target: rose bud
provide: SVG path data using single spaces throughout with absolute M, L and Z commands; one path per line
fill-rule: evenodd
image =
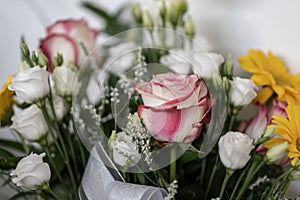
M 234 170 L 243 168 L 247 163 L 250 160 L 251 156 L 249 155 L 252 149 L 253 141 L 249 136 L 240 132 L 234 132 L 230 131 L 221 137 L 218 144 L 219 148 L 219 154 L 221 161 L 226 168 L 229 169 Z
M 238 77 L 233 77 L 233 79 L 234 80 L 230 81 L 231 88 L 230 86 L 230 99 L 234 106 L 243 106 L 247 105 L 257 96 L 257 92 L 258 88 L 254 83 L 252 80 Z
M 51 175 L 50 166 L 46 163 L 44 163 L 42 158 L 47 154 L 43 153 L 39 155 L 38 155 L 34 153 L 31 153 L 31 154 L 21 159 L 18 163 L 16 169 L 12 171 L 10 175 L 12 176 L 12 182 L 16 184 L 19 187 L 25 187 L 31 190 L 35 190 L 43 186 L 43 184 L 47 184 L 49 182 Z
M 32 103 L 40 100 L 48 95 L 50 91 L 48 80 L 49 73 L 45 70 L 44 69 L 37 66 L 36 67 L 27 69 L 27 70 L 20 72 L 12 79 L 12 83 L 8 86 L 9 90 L 11 90 L 15 91 L 16 95 L 21 99 L 27 103 Z
M 48 127 L 46 122 L 43 116 L 42 111 L 34 104 L 27 108 L 16 114 L 12 117 L 12 124 L 11 128 L 12 128 L 19 132 L 23 138 L 27 139 L 29 141 L 37 141 L 43 137 L 48 133 Z

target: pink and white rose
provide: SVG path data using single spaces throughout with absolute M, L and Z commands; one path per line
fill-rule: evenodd
M 140 105 L 138 108 L 138 114 L 144 124 L 154 138 L 159 141 L 166 142 L 185 142 L 183 143 L 191 142 L 197 138 L 200 134 L 204 123 L 208 123 L 210 120 L 210 112 L 212 105 L 211 99 L 206 84 L 196 75 L 187 75 L 171 73 L 167 73 L 163 74 L 155 74 L 150 82 L 138 83 L 135 84 L 135 89 L 142 97 L 144 105 Z
M 87 23 L 84 19 L 74 20 L 69 19 L 67 20 L 60 20 L 51 25 L 47 29 L 47 34 L 46 38 L 42 39 L 40 43 L 40 47 L 43 52 L 49 60 L 50 64 L 49 71 L 52 72 L 53 68 L 53 62 L 58 53 L 62 54 L 64 61 L 64 65 L 71 61 L 76 65 L 80 65 L 83 60 L 85 56 L 84 49 L 85 48 L 87 52 L 91 51 L 95 48 L 96 44 L 96 38 L 99 32 L 89 27 Z M 82 48 L 81 44 L 85 46 Z

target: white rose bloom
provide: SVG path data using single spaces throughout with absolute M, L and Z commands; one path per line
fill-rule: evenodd
M 67 114 L 68 110 L 68 104 L 65 99 L 58 95 L 54 92 L 53 91 L 52 96 L 53 106 L 56 117 L 56 118 L 58 121 L 62 120 L 63 117 Z M 46 104 L 46 108 L 49 115 L 51 119 L 54 119 L 54 117 L 50 102 L 47 99 Z
M 195 53 L 194 56 L 195 64 L 196 64 L 193 69 L 194 73 L 198 74 L 200 77 L 205 78 L 211 79 L 213 75 L 214 72 L 218 72 L 220 66 L 224 61 L 223 55 L 215 53 L 210 52 L 212 53 Z
M 138 48 L 135 43 L 131 42 L 125 42 L 127 43 L 123 43 L 116 45 L 112 46 L 108 51 L 108 55 L 109 55 L 108 59 L 105 63 L 105 68 L 109 71 L 117 75 L 123 73 L 133 65 L 133 61 L 137 60 L 136 59 L 136 51 Z
M 247 105 L 257 96 L 257 92 L 258 88 L 254 83 L 252 80 L 238 77 L 233 77 L 233 80 L 229 82 L 231 86 L 230 91 L 231 102 L 236 106 L 242 106 Z
M 25 187 L 29 189 L 34 190 L 46 183 L 50 180 L 51 174 L 50 168 L 48 164 L 43 162 L 43 157 L 47 154 L 43 153 L 39 155 L 31 153 L 31 154 L 21 159 L 17 165 L 16 169 L 12 171 L 10 175 L 12 176 L 12 182 L 16 184 L 19 187 Z
M 31 103 L 48 95 L 50 90 L 49 88 L 48 79 L 49 74 L 45 69 L 41 68 L 37 65 L 36 67 L 28 69 L 24 71 L 19 72 L 12 80 L 12 83 L 8 86 L 9 90 L 11 90 L 15 91 L 16 95 L 21 99 L 28 103 Z
M 62 96 L 64 97 L 68 97 L 72 96 L 72 94 L 76 93 L 78 84 L 77 85 L 78 81 L 77 73 L 70 68 L 65 66 L 60 66 L 62 67 L 56 67 L 53 72 L 52 78 L 55 85 L 55 87 L 57 94 Z
M 41 110 L 35 105 L 34 104 L 30 106 L 30 107 L 23 110 L 19 113 L 14 115 L 12 118 L 12 123 L 13 121 L 11 128 L 15 129 L 17 131 L 26 139 L 30 141 L 35 141 L 46 135 L 48 132 L 48 127 Z
M 201 77 L 211 79 L 215 71 L 218 72 L 219 70 L 220 65 L 224 62 L 224 58 L 221 54 L 213 53 L 209 53 L 193 52 L 185 50 L 177 49 L 170 50 L 170 52 L 171 53 L 161 58 L 161 63 L 167 66 L 172 70 L 177 73 L 182 74 L 188 74 L 192 70 Z
M 135 165 L 140 161 L 141 157 L 141 156 L 138 151 L 138 148 L 136 144 L 132 142 L 132 138 L 129 136 L 124 132 L 119 132 L 118 134 L 117 132 L 116 139 L 110 143 L 113 150 L 113 158 L 116 164 L 123 166 L 131 167 Z
M 225 167 L 232 170 L 240 169 L 244 167 L 250 159 L 252 157 L 249 155 L 252 149 L 253 141 L 248 135 L 238 132 L 234 132 L 230 131 L 221 137 L 218 144 L 219 148 L 219 155 L 222 162 Z

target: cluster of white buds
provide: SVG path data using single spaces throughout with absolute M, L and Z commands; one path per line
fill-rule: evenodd
M 129 114 L 128 119 L 129 120 L 126 127 L 125 131 L 128 135 L 132 136 L 134 143 L 140 148 L 141 154 L 142 152 L 145 156 L 145 161 L 150 167 L 153 160 L 151 154 L 151 146 L 150 144 L 151 140 L 151 136 L 147 129 L 144 127 L 139 118 L 136 112 L 133 114 Z
M 128 78 L 126 75 L 122 74 L 121 73 L 119 83 L 121 88 L 122 88 L 124 93 L 128 95 L 128 97 L 131 97 L 135 91 L 134 87 L 133 86 L 133 80 Z
M 163 199 L 166 200 L 175 200 L 175 196 L 177 192 L 178 184 L 177 180 L 175 180 L 171 183 L 170 184 L 168 188 L 167 187 L 168 195 Z
M 252 190 L 256 187 L 263 183 L 270 181 L 270 179 L 265 175 L 264 177 L 260 177 L 251 185 L 250 185 L 249 189 Z
M 115 88 L 111 87 L 110 97 L 112 98 L 110 98 L 111 102 L 112 102 L 116 104 L 117 104 L 121 101 L 118 99 L 119 93 L 119 92 L 118 88 Z
M 79 113 L 77 112 L 75 112 L 74 107 L 71 107 L 70 112 L 72 116 L 73 114 L 74 121 L 77 125 L 78 123 L 78 127 L 80 131 L 83 131 L 85 128 L 85 124 L 83 120 L 79 117 Z
M 140 46 L 138 49 L 137 55 L 137 59 L 138 63 L 137 67 L 134 72 L 134 77 L 135 75 L 134 81 L 137 82 L 143 82 L 144 80 L 143 81 L 143 76 L 147 73 L 146 62 L 145 63 L 145 58 L 142 53 L 142 49 Z
M 92 105 L 87 105 L 86 104 L 85 109 L 89 111 L 93 119 L 94 119 L 97 126 L 100 126 L 101 120 L 101 115 L 99 114 L 98 113 L 97 109 Z

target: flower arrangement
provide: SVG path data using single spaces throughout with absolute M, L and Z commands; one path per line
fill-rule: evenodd
M 299 75 L 290 74 L 283 62 L 270 52 L 266 55 L 261 50 L 249 50 L 249 54 L 239 57 L 240 67 L 251 74 L 250 79 L 233 75 L 234 66 L 230 53 L 226 59 L 218 53 L 207 52 L 196 36 L 192 18 L 188 14 L 188 6 L 185 0 L 155 2 L 151 12 L 139 4 L 130 5 L 133 23 L 125 24 L 118 20 L 121 11 L 112 17 L 94 4 L 84 3 L 85 7 L 107 20 L 107 28 L 102 32 L 113 36 L 97 45 L 96 40 L 99 32 L 89 27 L 85 20 L 61 20 L 47 27 L 47 36 L 40 41 L 40 49 L 36 52 L 31 52 L 23 39 L 21 44 L 22 58 L 17 75 L 10 76 L 0 92 L 0 120 L 2 126 L 10 125 L 12 132 L 20 136 L 17 141 L 0 139 L 1 160 L 0 164 L 1 174 L 6 177 L 7 183 L 18 192 L 11 199 L 34 197 L 44 199 L 135 199 L 238 199 L 284 199 L 290 183 L 300 177 L 300 143 L 297 117 L 300 113 L 299 98 L 300 86 Z M 239 118 L 240 114 L 249 108 L 250 103 L 255 115 Z

